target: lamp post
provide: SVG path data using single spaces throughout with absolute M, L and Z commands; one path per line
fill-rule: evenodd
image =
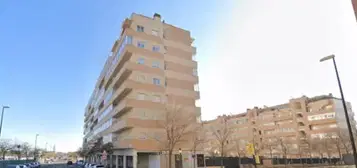
M 0 135 L 1 137 L 2 126 L 4 114 L 5 109 L 10 108 L 9 106 L 2 106 L 2 112 L 1 116 L 0 129 Z
M 45 152 L 47 152 L 47 147 L 48 143 L 46 141 L 45 148 Z
M 36 134 L 35 138 L 35 142 L 34 153 L 34 160 L 37 160 L 37 139 L 39 135 L 40 134 Z
M 355 143 L 353 134 L 351 124 L 349 118 L 349 117 L 345 100 L 339 75 L 337 68 L 336 62 L 335 59 L 335 55 L 329 55 L 331 56 L 327 56 L 321 59 L 320 58 L 320 62 L 326 61 L 332 59 L 334 66 L 335 71 L 340 92 L 343 106 L 344 111 L 345 115 L 345 117 L 347 124 L 349 134 L 352 148 L 353 151 L 354 161 L 357 168 L 357 156 Z

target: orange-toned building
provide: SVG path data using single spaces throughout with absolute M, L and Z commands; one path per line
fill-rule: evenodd
M 210 155 L 215 154 L 220 155 L 220 148 L 217 143 L 218 142 L 214 134 L 217 132 L 222 132 L 222 130 L 217 130 L 225 118 L 231 133 L 225 145 L 225 155 L 231 156 L 243 155 L 250 156 L 246 151 L 246 147 L 249 142 L 255 145 L 257 155 L 268 157 L 282 157 L 281 142 L 287 145 L 289 152 L 287 153 L 289 157 L 297 157 L 301 154 L 305 157 L 309 157 L 311 151 L 311 156 L 320 157 L 322 152 L 325 157 L 331 156 L 338 157 L 337 147 L 329 142 L 329 146 L 320 146 L 322 151 L 314 152 L 308 149 L 313 147 L 313 142 L 321 142 L 325 138 L 335 138 L 344 135 L 344 140 L 349 141 L 347 130 L 347 126 L 341 100 L 330 95 L 323 95 L 309 98 L 305 96 L 290 100 L 286 103 L 279 105 L 268 107 L 266 106 L 262 108 L 254 107 L 241 114 L 221 116 L 214 120 L 203 122 L 207 132 L 206 137 L 208 141 L 205 147 L 206 154 Z M 351 108 L 351 104 L 347 102 L 348 111 L 350 115 L 351 124 L 354 125 L 354 132 L 356 132 L 356 123 L 353 118 L 354 114 Z M 343 146 L 340 146 L 342 153 L 347 153 L 342 150 Z
M 134 13 L 122 23 L 122 28 L 119 39 L 115 41 L 105 65 L 98 79 L 93 93 L 85 110 L 84 129 L 84 146 L 91 146 L 97 139 L 102 138 L 104 144 L 110 142 L 114 145 L 114 150 L 113 155 L 110 159 L 114 165 L 131 165 L 135 168 L 146 167 L 164 167 L 163 159 L 160 154 L 161 150 L 160 145 L 153 137 L 158 138 L 166 138 L 163 134 L 164 130 L 156 124 L 158 120 L 164 120 L 165 106 L 166 102 L 173 102 L 183 108 L 185 111 L 195 113 L 199 122 L 201 114 L 200 107 L 195 106 L 195 101 L 200 98 L 198 87 L 197 63 L 194 59 L 196 52 L 196 48 L 192 46 L 194 40 L 189 31 L 174 26 L 164 22 L 159 14 L 149 17 Z M 180 148 L 184 151 L 188 151 L 183 144 Z M 185 161 L 183 167 L 187 167 Z

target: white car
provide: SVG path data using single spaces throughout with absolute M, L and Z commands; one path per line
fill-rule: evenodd
M 89 164 L 85 165 L 85 168 L 92 168 L 90 167 L 94 164 L 88 163 Z

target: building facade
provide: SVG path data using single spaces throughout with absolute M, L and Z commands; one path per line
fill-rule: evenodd
M 357 0 L 352 0 L 352 3 L 355 15 L 357 21 Z
M 164 120 L 168 104 L 180 106 L 185 112 L 194 114 L 196 118 L 195 122 L 199 122 L 201 114 L 200 107 L 195 106 L 195 101 L 200 98 L 198 87 L 197 63 L 194 59 L 196 48 L 192 46 L 194 40 L 189 31 L 171 25 L 162 20 L 160 15 L 156 14 L 152 17 L 148 17 L 134 13 L 122 23 L 122 28 L 119 38 L 115 41 L 105 65 L 98 79 L 92 95 L 85 110 L 84 129 L 84 136 L 83 145 L 91 147 L 100 138 L 103 144 L 112 143 L 114 148 L 113 155 L 110 160 L 117 165 L 126 165 L 126 167 L 161 167 L 165 167 L 164 160 L 161 155 L 162 151 L 162 145 L 156 138 L 161 139 L 165 138 L 165 130 L 157 122 Z M 179 144 L 182 151 L 188 150 L 188 144 Z
M 207 144 L 205 150 L 207 155 L 220 155 L 222 150 L 217 139 L 217 132 L 222 133 L 222 128 L 227 127 L 231 130 L 223 148 L 224 155 L 229 156 L 252 156 L 247 152 L 246 145 L 253 144 L 257 155 L 269 158 L 274 157 L 289 157 L 293 158 L 302 157 L 338 157 L 350 150 L 349 138 L 347 130 L 347 125 L 341 100 L 333 97 L 331 94 L 321 96 L 311 97 L 311 98 L 304 96 L 300 98 L 292 99 L 287 103 L 275 106 L 249 109 L 245 112 L 237 115 L 219 116 L 217 119 L 203 122 L 206 130 Z M 354 117 L 350 103 L 347 103 L 348 111 L 350 115 L 351 125 L 353 125 L 354 132 L 356 132 Z

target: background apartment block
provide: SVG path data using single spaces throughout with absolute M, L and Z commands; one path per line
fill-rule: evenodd
M 292 99 L 287 103 L 275 106 L 249 109 L 244 113 L 236 115 L 220 116 L 214 120 L 204 122 L 204 126 L 206 131 L 207 144 L 205 150 L 206 154 L 211 155 L 220 155 L 221 148 L 218 146 L 216 136 L 217 132 L 222 132 L 222 123 L 226 122 L 231 132 L 224 148 L 224 152 L 226 156 L 249 156 L 246 151 L 246 147 L 248 143 L 254 144 L 256 153 L 269 158 L 274 157 L 283 157 L 284 153 L 289 157 L 293 158 L 300 157 L 310 157 L 310 153 L 314 157 L 321 157 L 321 153 L 325 157 L 339 157 L 340 152 L 342 154 L 346 153 L 346 148 L 350 149 L 347 125 L 341 100 L 334 97 L 330 94 L 310 98 L 305 96 L 300 98 Z M 350 115 L 351 123 L 354 127 L 354 132 L 356 132 L 354 117 L 350 103 L 347 103 L 348 111 Z M 342 138 L 342 141 L 337 142 L 338 138 Z
M 190 32 L 173 26 L 164 22 L 159 14 L 155 14 L 153 18 L 148 17 L 137 14 L 132 14 L 130 18 L 126 19 L 123 23 L 119 39 L 115 41 L 110 54 L 96 84 L 95 89 L 86 108 L 84 123 L 84 146 L 92 146 L 98 139 L 102 139 L 104 144 L 110 142 L 114 145 L 114 151 L 112 159 L 114 163 L 127 165 L 130 161 L 134 168 L 149 165 L 149 167 L 165 167 L 164 159 L 159 154 L 161 151 L 161 145 L 153 137 L 160 139 L 165 138 L 164 130 L 157 124 L 159 120 L 165 120 L 165 110 L 167 104 L 174 104 L 183 108 L 185 112 L 190 112 L 195 114 L 197 118 L 196 122 L 200 122 L 201 111 L 199 107 L 196 107 L 195 102 L 199 98 L 197 68 L 197 62 L 193 59 L 197 49 L 191 45 L 194 40 L 190 35 Z M 188 144 L 179 144 L 177 148 L 182 148 L 183 151 L 188 150 Z

